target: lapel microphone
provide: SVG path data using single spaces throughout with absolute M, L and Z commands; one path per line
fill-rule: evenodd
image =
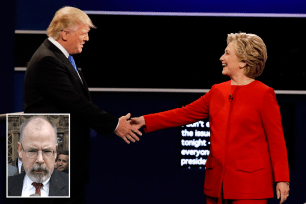
M 231 94 L 230 93 L 229 98 L 230 102 L 232 102 L 233 98 Z

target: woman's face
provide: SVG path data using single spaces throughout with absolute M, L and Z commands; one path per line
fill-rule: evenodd
M 220 60 L 222 63 L 223 69 L 222 74 L 231 77 L 238 74 L 239 71 L 240 73 L 242 69 L 245 65 L 246 64 L 240 61 L 239 60 L 234 49 L 234 47 L 232 43 L 229 43 L 225 50 L 225 53 L 221 56 Z

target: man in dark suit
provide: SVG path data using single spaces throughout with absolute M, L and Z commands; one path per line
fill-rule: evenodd
M 68 174 L 66 173 L 61 172 L 54 169 L 49 181 L 50 182 L 49 189 L 49 195 L 47 196 L 67 196 L 69 195 Z M 21 196 L 22 192 L 24 178 L 25 176 L 25 172 L 16 175 L 8 178 L 8 196 Z
M 54 169 L 55 159 L 57 155 L 56 151 L 58 146 L 57 141 L 57 131 L 56 126 L 50 123 L 45 117 L 39 116 L 33 116 L 25 121 L 21 126 L 20 136 L 20 140 L 18 143 L 18 147 L 19 157 L 22 158 L 25 172 L 8 178 L 8 196 L 19 196 L 26 197 L 34 195 L 46 197 L 53 196 L 69 196 L 69 185 L 68 174 L 60 172 Z
M 78 196 L 84 196 L 83 184 L 88 181 L 89 177 L 88 164 L 78 165 L 80 161 L 89 161 L 89 130 L 92 128 L 103 134 L 110 134 L 115 133 L 128 143 L 134 142 L 139 139 L 136 134 L 141 135 L 141 132 L 130 124 L 129 120 L 130 114 L 118 118 L 107 113 L 92 103 L 89 91 L 85 80 L 81 73 L 77 69 L 74 61 L 72 55 L 81 53 L 85 42 L 89 40 L 88 33 L 94 26 L 87 14 L 76 8 L 70 7 L 65 7 L 57 11 L 47 30 L 49 38 L 44 41 L 34 54 L 30 61 L 25 75 L 24 90 L 24 103 L 25 113 L 70 113 L 71 123 L 70 130 L 71 139 L 70 160 L 71 168 L 70 168 L 72 187 L 79 186 L 74 190 L 72 189 L 72 197 L 76 196 L 75 202 L 79 201 Z

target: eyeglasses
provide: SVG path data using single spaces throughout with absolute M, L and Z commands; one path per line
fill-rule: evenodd
M 39 151 L 36 149 L 30 149 L 24 150 L 23 146 L 21 144 L 22 149 L 26 154 L 26 156 L 33 159 L 37 158 L 39 152 L 41 152 L 44 158 L 46 158 L 51 159 L 54 155 L 56 152 L 57 151 L 47 149 L 45 150 Z

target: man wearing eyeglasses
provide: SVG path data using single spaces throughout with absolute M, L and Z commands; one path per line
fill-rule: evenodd
M 22 159 L 25 172 L 21 174 L 9 177 L 8 180 L 8 196 L 20 196 L 24 197 L 35 196 L 40 196 L 44 197 L 53 196 L 68 196 L 69 191 L 68 178 L 68 174 L 57 171 L 54 167 L 57 153 L 56 151 L 58 146 L 57 141 L 57 131 L 56 126 L 50 123 L 45 117 L 39 116 L 34 116 L 27 120 L 21 125 L 20 132 L 20 138 L 18 145 L 19 155 Z

